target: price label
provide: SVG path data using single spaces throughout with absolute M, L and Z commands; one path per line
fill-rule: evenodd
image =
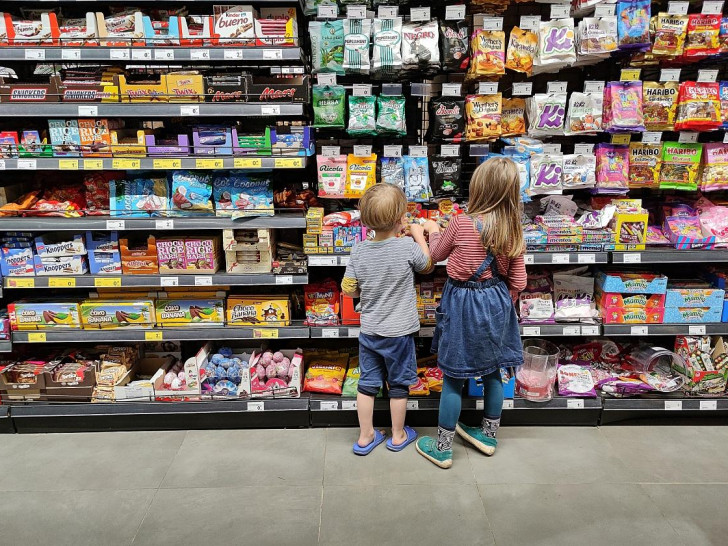
M 377 15 L 379 19 L 395 19 L 398 15 L 398 6 L 379 6 L 378 9 Z
M 421 328 L 419 332 L 419 337 L 427 338 L 429 337 L 433 337 L 434 335 L 434 330 L 436 330 L 432 327 L 424 327 L 426 328 Z
M 667 411 L 679 411 L 683 409 L 681 400 L 666 400 L 664 404 L 664 409 Z
M 370 157 L 372 154 L 372 145 L 353 145 L 353 152 L 356 157 Z
M 475 410 L 478 411 L 482 411 L 484 408 L 484 400 L 482 399 L 476 399 L 475 402 Z
M 174 50 L 170 49 L 154 49 L 154 56 L 155 60 L 174 60 L 175 54 Z
M 478 94 L 484 95 L 488 95 L 497 93 L 498 89 L 498 82 L 480 82 L 478 88 Z
M 678 15 L 686 15 L 688 12 L 689 2 L 677 1 L 669 1 L 668 4 L 668 13 Z
M 6 281 L 8 288 L 35 288 L 35 282 L 34 278 L 17 278 L 7 277 Z
M 360 328 L 348 328 L 347 335 L 348 338 L 358 338 L 360 333 Z
M 331 256 L 308 256 L 308 264 L 313 267 L 318 266 L 334 266 L 338 265 L 338 261 L 337 257 Z
M 640 78 L 641 69 L 622 69 L 620 75 L 620 81 L 630 81 L 639 80 Z
M 698 139 L 698 132 L 687 132 L 681 131 L 679 134 L 678 141 L 681 143 L 696 143 Z
M 541 21 L 541 16 L 521 16 L 520 21 L 520 28 L 524 30 L 538 31 Z
M 210 60 L 210 51 L 206 49 L 196 49 L 190 51 L 190 58 L 193 60 Z
M 100 278 L 94 278 L 94 287 L 122 287 L 122 279 L 119 277 L 110 277 L 106 278 L 102 277 Z
M 60 170 L 79 170 L 79 160 L 61 159 L 58 164 Z
M 274 161 L 274 168 L 303 168 L 303 160 L 300 158 L 276 158 Z
M 562 331 L 562 335 L 567 336 L 578 336 L 582 333 L 581 332 L 580 326 L 564 326 Z
M 276 285 L 292 285 L 293 283 L 293 279 L 292 275 L 276 275 L 275 280 Z
M 212 276 L 195 276 L 194 279 L 194 285 L 197 286 L 212 286 L 213 284 L 213 280 Z
M 161 331 L 148 331 L 146 332 L 145 333 L 145 341 L 162 341 L 163 339 L 163 332 Z
M 567 82 L 559 81 L 552 81 L 547 83 L 547 93 L 567 93 Z
M 155 229 L 160 230 L 170 230 L 174 229 L 174 220 L 170 219 L 159 219 L 155 221 Z
M 528 96 L 532 95 L 533 83 L 531 82 L 521 82 L 517 83 L 513 83 L 512 88 L 512 96 Z
M 179 286 L 179 281 L 178 277 L 170 277 L 162 276 L 160 279 L 160 286 L 165 287 L 174 287 Z
M 428 148 L 425 146 L 410 146 L 409 149 L 409 155 L 412 157 L 427 157 Z
M 590 143 L 578 143 L 574 145 L 574 154 L 580 154 L 589 155 L 593 154 L 594 144 Z
M 276 116 L 280 115 L 280 105 L 261 105 L 261 115 L 266 116 Z
M 512 399 L 505 399 L 503 402 L 502 408 L 505 410 L 510 410 L 514 409 L 514 400 Z
M 50 277 L 48 280 L 48 287 L 53 288 L 72 288 L 76 287 L 76 279 L 72 277 L 71 278 L 57 277 Z
M 524 263 L 527 265 L 533 265 L 535 262 L 535 258 L 533 254 L 525 254 L 524 257 Z
M 244 50 L 240 49 L 224 49 L 223 56 L 224 60 L 242 60 L 244 57 Z
M 560 154 L 561 152 L 561 145 L 559 144 L 543 144 L 542 147 L 544 153 L 549 154 Z
M 372 86 L 369 84 L 354 84 L 352 90 L 353 96 L 371 96 L 372 92 Z
M 147 60 L 151 60 L 152 57 L 151 50 L 147 49 L 131 49 L 131 60 L 140 60 L 142 61 Z
M 704 0 L 702 7 L 702 14 L 711 15 L 722 14 L 723 10 L 724 2 L 722 1 L 712 1 Z
M 699 335 L 701 336 L 706 335 L 706 326 L 704 325 L 690 325 L 689 328 L 689 335 Z
M 44 49 L 25 49 L 25 60 L 44 60 L 46 56 Z
M 466 11 L 465 5 L 446 5 L 445 18 L 447 20 L 460 20 L 464 19 Z
M 222 169 L 224 165 L 224 160 L 221 158 L 203 158 L 205 159 L 199 158 L 195 160 L 195 167 L 198 169 Z
M 247 406 L 247 411 L 252 412 L 260 412 L 265 411 L 265 402 L 263 401 L 248 401 Z
M 337 81 L 336 73 L 318 73 L 317 76 L 317 85 L 336 85 Z
M 662 69 L 660 72 L 660 81 L 679 81 L 680 77 L 681 69 Z
M 106 230 L 125 230 L 125 220 L 107 220 L 106 223 Z
M 109 55 L 111 60 L 126 60 L 130 59 L 130 51 L 127 49 L 111 49 Z
M 702 410 L 714 411 L 717 410 L 717 400 L 701 400 L 699 404 L 699 409 Z
M 6 169 L 6 165 L 5 160 L 0 160 L 0 170 L 4 170 Z
M 321 152 L 322 157 L 328 157 L 326 158 L 335 157 L 341 155 L 340 148 L 339 146 L 322 146 L 322 154 Z
M 419 408 L 419 401 L 415 400 L 408 400 L 406 406 L 408 411 L 409 410 L 418 410 Z
M 196 116 L 200 116 L 200 105 L 180 105 L 180 116 L 189 117 Z
M 723 143 L 728 143 L 728 131 L 726 131 L 724 135 Z
M 414 8 L 414 7 L 410 9 L 410 19 L 412 22 L 427 21 L 431 20 L 431 11 L 429 7 L 422 7 Z
M 620 134 L 611 134 L 611 143 L 617 145 L 628 145 L 631 140 L 631 134 L 627 133 Z
M 349 5 L 347 8 L 347 18 L 352 19 L 366 19 L 366 5 L 356 4 L 358 5 Z
M 163 169 L 181 169 L 181 159 L 153 159 L 153 168 L 158 170 Z
M 23 170 L 37 170 L 37 161 L 34 159 L 18 159 L 17 164 L 18 169 Z
M 602 94 L 605 86 L 605 82 L 601 81 L 584 81 L 584 93 Z
M 357 401 L 355 400 L 342 400 L 342 410 L 346 410 L 349 411 L 353 410 L 357 410 Z
M 572 399 L 570 398 L 566 400 L 567 409 L 584 409 L 584 400 L 582 399 Z
M 81 57 L 81 50 L 79 49 L 66 48 L 62 48 L 61 53 L 61 60 L 79 60 Z
M 595 325 L 585 325 L 581 327 L 582 335 L 585 336 L 594 336 L 599 335 L 599 327 Z
M 112 159 L 112 168 L 116 170 L 135 170 L 140 169 L 140 159 Z
M 660 144 L 662 137 L 662 132 L 643 132 L 642 135 L 642 143 L 653 144 Z
M 581 254 L 582 253 L 578 254 L 577 262 L 581 264 L 592 264 L 596 263 L 596 255 L 591 253 Z
M 253 329 L 253 337 L 257 339 L 259 338 L 262 339 L 268 338 L 270 339 L 274 338 L 278 338 L 278 333 L 279 335 L 278 329 L 272 328 L 265 329 Z
M 338 15 L 338 6 L 335 4 L 331 5 L 319 5 L 317 8 L 317 17 L 320 18 L 335 19 Z
M 347 266 L 348 265 L 350 260 L 350 256 L 343 256 L 339 257 L 339 265 L 343 266 Z
M 503 29 L 503 17 L 484 17 L 482 21 L 482 28 L 485 30 L 494 31 L 498 31 Z
M 339 336 L 339 329 L 337 328 L 323 328 L 322 331 L 322 338 L 338 338 Z
M 644 336 L 649 335 L 649 330 L 648 326 L 644 325 L 639 325 L 641 326 L 632 326 L 630 329 L 630 335 L 633 336 Z
M 260 169 L 263 165 L 262 158 L 234 158 L 233 165 L 235 169 Z
M 402 157 L 402 153 L 403 149 L 402 146 L 390 145 L 385 145 L 383 148 L 383 153 L 384 157 Z
M 462 86 L 460 83 L 443 83 L 441 91 L 442 96 L 461 96 L 461 92 Z
M 87 159 L 83 161 L 83 166 L 84 170 L 99 170 L 103 169 L 103 160 L 99 159 Z
M 460 155 L 460 145 L 441 145 L 441 155 L 449 157 L 456 157 Z
M 98 115 L 98 106 L 80 105 L 78 107 L 78 116 L 87 116 L 94 117 Z
M 615 15 L 615 10 L 616 4 L 602 3 L 596 5 L 595 12 L 594 16 L 598 18 L 610 17 Z
M 551 19 L 559 19 L 568 18 L 570 13 L 570 4 L 552 4 L 551 6 L 550 15 Z
M 716 81 L 718 76 L 718 70 L 712 69 L 703 69 L 698 71 L 698 76 L 697 81 L 700 82 L 711 83 Z
M 29 332 L 27 338 L 28 342 L 33 343 L 42 343 L 46 342 L 46 333 L 44 332 Z
M 267 49 L 263 51 L 262 56 L 264 60 L 282 60 L 283 56 L 283 51 L 280 49 Z
M 540 336 L 541 332 L 540 327 L 536 326 L 526 326 L 522 327 L 522 335 L 525 336 Z
M 621 256 L 623 256 L 623 263 L 641 263 L 641 254 L 639 253 L 625 253 Z
M 570 263 L 570 259 L 569 254 L 552 254 L 551 259 L 551 263 L 554 264 L 566 264 Z
M 338 410 L 338 402 L 336 401 L 320 401 L 319 405 L 319 409 L 322 411 L 333 411 Z

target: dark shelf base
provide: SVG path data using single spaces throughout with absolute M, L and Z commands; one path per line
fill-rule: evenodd
M 12 419 L 10 418 L 8 408 L 7 406 L 0 406 L 0 434 L 9 433 L 14 433 L 15 430 Z

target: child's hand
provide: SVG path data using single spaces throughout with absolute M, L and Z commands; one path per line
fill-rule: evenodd
M 410 232 L 411 236 L 415 239 L 419 237 L 424 238 L 424 227 L 418 224 L 411 224 L 409 227 Z
M 424 223 L 423 227 L 425 232 L 429 234 L 434 233 L 438 233 L 440 232 L 440 228 L 438 224 L 433 220 L 428 220 Z

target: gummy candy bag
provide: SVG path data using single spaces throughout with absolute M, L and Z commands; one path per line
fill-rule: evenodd
M 564 134 L 564 128 L 567 98 L 567 93 L 552 93 L 550 94 L 537 94 L 527 99 L 527 108 L 529 123 L 529 136 L 538 137 L 545 136 L 560 135 Z
M 181 171 L 173 171 L 171 175 L 172 186 L 170 202 L 172 214 L 185 216 L 197 214 L 213 214 L 213 204 L 211 200 L 212 192 L 212 178 L 210 173 L 203 172 Z
M 562 186 L 564 190 L 587 188 L 591 188 L 595 186 L 596 182 L 596 158 L 594 155 L 576 154 L 567 154 L 563 156 L 562 181 Z
M 608 82 L 605 88 L 604 97 L 604 129 L 610 132 L 627 131 L 644 131 L 644 118 L 642 108 L 642 81 L 621 81 L 619 82 Z
M 311 60 L 314 73 L 325 72 L 333 72 L 339 74 L 344 74 L 344 43 L 345 39 L 344 30 L 344 20 L 332 20 L 330 21 L 311 21 L 309 24 L 309 29 L 311 44 Z
M 510 99 L 503 99 L 501 122 L 501 128 L 502 136 L 512 136 L 521 135 L 526 132 L 525 115 L 525 108 L 526 104 L 525 99 L 519 98 L 512 98 Z
M 531 157 L 531 178 L 530 195 L 561 193 L 562 189 L 563 155 L 559 154 L 536 154 Z
M 597 170 L 596 175 L 596 187 L 594 191 L 597 193 L 612 194 L 619 194 L 626 193 L 628 189 L 629 177 L 629 148 L 626 146 L 616 146 L 604 143 L 599 143 L 596 147 Z
M 649 28 L 651 13 L 651 4 L 650 0 L 619 0 L 617 3 L 617 11 L 618 23 L 617 27 L 619 44 L 620 49 L 645 48 L 651 45 Z
M 643 82 L 643 111 L 645 128 L 649 131 L 658 131 L 673 130 L 675 121 L 679 84 L 678 82 Z
M 688 15 L 680 15 L 661 13 L 657 15 L 656 23 L 656 27 L 654 35 L 654 41 L 651 52 L 653 56 L 672 57 L 676 57 L 682 55 L 684 48 L 688 24 Z
M 471 56 L 470 65 L 468 71 L 468 78 L 473 79 L 479 79 L 484 77 L 505 74 L 505 33 L 502 31 L 495 31 L 479 29 L 473 33 L 471 40 Z
M 375 18 L 373 22 L 372 53 L 372 70 L 375 76 L 380 78 L 392 76 L 398 74 L 402 66 L 401 46 L 402 38 L 402 17 L 398 17 L 390 19 L 381 19 Z
M 347 19 L 343 20 L 344 34 L 343 57 L 342 65 L 343 71 L 349 74 L 368 74 L 370 70 L 370 57 L 369 53 L 370 49 L 371 23 L 371 19 Z
M 686 57 L 690 58 L 714 55 L 719 52 L 719 37 L 721 25 L 721 15 L 690 14 L 687 27 L 687 38 L 684 50 Z
M 362 196 L 365 191 L 376 183 L 376 172 L 377 154 L 372 154 L 368 157 L 359 157 L 353 154 L 349 154 L 347 158 L 347 179 L 345 189 L 345 196 L 349 198 L 358 198 Z
M 422 157 L 404 156 L 405 178 L 405 191 L 408 201 L 419 202 L 428 202 L 432 197 L 431 185 L 430 187 L 428 157 Z
M 440 20 L 440 42 L 442 49 L 442 63 L 444 71 L 459 71 L 463 68 L 462 66 L 468 56 L 469 48 L 469 41 L 468 26 L 466 21 L 452 21 Z
M 466 97 L 465 110 L 467 119 L 466 134 L 466 141 L 473 142 L 495 140 L 501 133 L 502 105 L 502 96 L 500 92 L 492 95 L 470 95 Z
M 304 286 L 304 300 L 306 316 L 305 325 L 310 326 L 316 326 L 339 325 L 339 303 L 340 299 L 339 292 L 338 283 L 331 279 L 327 279 L 319 283 L 311 283 Z
M 396 185 L 404 190 L 405 186 L 404 163 L 403 159 L 400 157 L 382 157 L 380 173 L 381 182 Z
M 576 55 L 574 35 L 574 20 L 570 18 L 556 20 L 546 21 L 541 21 L 539 28 L 539 38 L 538 65 L 543 66 L 551 64 L 566 64 L 576 62 Z
M 686 130 L 703 131 L 709 131 L 720 127 L 722 123 L 720 111 L 720 85 L 716 82 L 711 83 L 693 82 L 680 82 L 678 98 L 678 103 L 675 127 L 676 131 Z
M 538 52 L 538 35 L 533 32 L 514 27 L 511 32 L 508 45 L 505 67 L 515 71 L 522 72 L 529 76 L 532 74 L 534 58 Z
M 379 134 L 392 134 L 400 136 L 404 136 L 407 134 L 405 109 L 406 101 L 404 96 L 389 96 L 379 95 L 377 98 L 377 108 L 378 112 L 376 120 L 376 132 Z
M 339 85 L 314 85 L 312 88 L 314 116 L 314 127 L 327 128 L 344 128 L 345 97 L 346 93 L 344 87 Z
M 336 197 L 340 198 L 344 196 L 347 173 L 347 155 L 341 155 L 334 157 L 325 157 L 319 154 L 317 158 L 318 182 L 318 193 L 319 197 Z
M 449 197 L 459 197 L 462 193 L 462 189 L 460 180 L 462 169 L 462 158 L 435 156 L 431 160 L 432 172 L 432 177 L 434 189 L 434 195 L 436 198 Z
M 629 146 L 630 153 L 629 170 L 629 188 L 659 188 L 659 175 L 661 167 L 662 157 L 662 148 L 660 144 L 652 144 L 637 142 L 632 142 Z
M 723 54 L 728 53 L 728 17 L 722 17 L 719 35 L 719 53 Z
M 349 107 L 349 120 L 347 132 L 350 136 L 363 136 L 376 135 L 375 108 L 375 96 L 354 96 L 352 95 L 348 97 Z
M 702 149 L 702 145 L 698 143 L 688 144 L 683 144 L 676 142 L 664 142 L 662 149 L 662 165 L 659 177 L 660 184 L 659 185 L 660 189 L 675 189 L 692 191 L 697 190 L 697 173 L 701 158 Z
M 602 94 L 573 92 L 570 97 L 568 114 L 566 124 L 566 134 L 569 135 L 585 133 L 592 133 L 601 130 L 602 119 L 603 99 Z
M 712 143 L 704 145 L 704 164 L 701 179 L 701 191 L 714 191 L 728 189 L 728 144 L 722 143 Z

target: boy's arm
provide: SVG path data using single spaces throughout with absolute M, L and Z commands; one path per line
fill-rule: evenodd
M 346 296 L 353 298 L 360 298 L 360 291 L 355 269 L 355 252 L 353 249 L 349 262 L 347 265 L 341 285 L 342 291 Z
M 431 273 L 434 269 L 434 265 L 431 258 L 429 248 L 426 241 L 423 228 L 417 224 L 410 226 L 410 230 L 413 240 L 417 243 L 417 247 L 414 248 L 413 265 L 416 272 L 426 274 Z

